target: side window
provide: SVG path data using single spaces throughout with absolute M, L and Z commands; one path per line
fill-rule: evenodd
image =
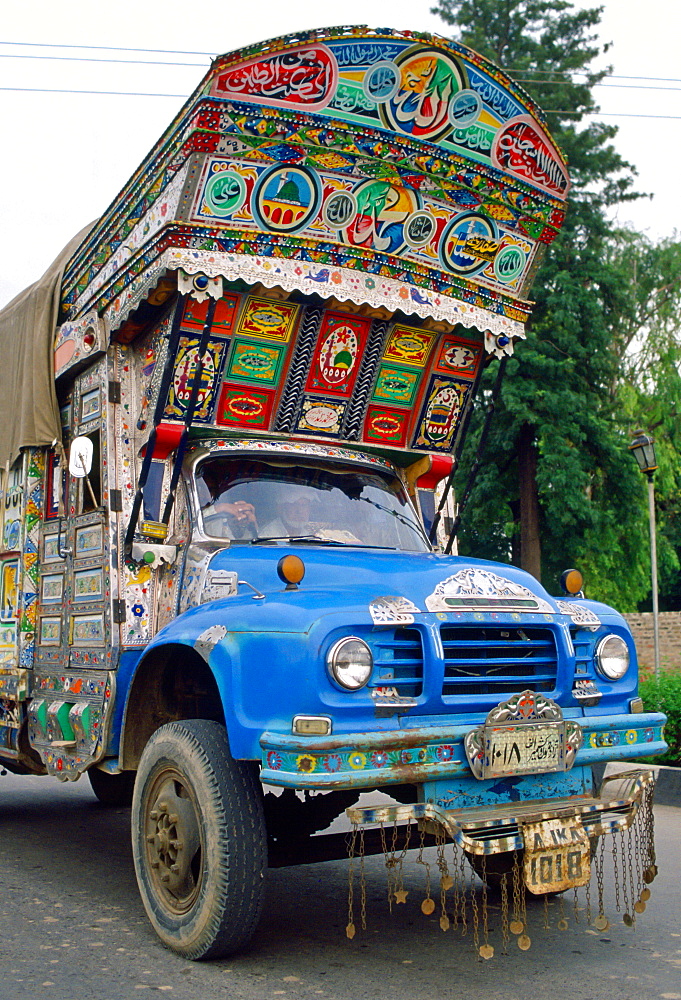
M 86 435 L 93 445 L 92 467 L 88 476 L 80 480 L 79 484 L 80 496 L 80 513 L 87 513 L 101 507 L 102 499 L 101 444 L 100 431 L 98 430 Z

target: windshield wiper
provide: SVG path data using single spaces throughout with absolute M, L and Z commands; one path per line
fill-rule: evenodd
M 345 547 L 350 543 L 325 538 L 312 534 L 310 535 L 295 535 L 273 536 L 259 536 L 250 540 L 250 544 L 256 544 L 277 541 L 285 541 L 293 543 L 315 543 L 324 545 Z

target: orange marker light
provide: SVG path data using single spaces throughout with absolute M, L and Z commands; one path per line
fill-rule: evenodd
M 280 579 L 287 584 L 287 589 L 295 589 L 302 580 L 305 574 L 305 567 L 303 561 L 297 556 L 289 554 L 281 558 L 277 565 L 277 571 Z
M 579 593 L 583 587 L 583 576 L 577 569 L 567 569 L 561 576 L 561 586 L 565 593 L 575 595 Z

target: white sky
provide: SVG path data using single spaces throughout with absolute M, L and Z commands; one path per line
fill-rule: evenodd
M 26 0 L 6 4 L 0 26 L 0 307 L 38 277 L 78 230 L 103 212 L 184 102 L 181 97 L 97 96 L 57 92 L 61 90 L 104 90 L 189 96 L 210 62 L 200 56 L 159 56 L 152 54 L 36 48 L 22 43 L 80 46 L 117 46 L 141 49 L 222 53 L 256 41 L 302 29 L 344 23 L 448 33 L 448 26 L 428 11 L 432 0 L 341 0 L 324 11 L 309 0 L 171 0 L 151 4 L 141 0 L 118 0 L 113 6 L 85 0 Z M 681 66 L 681 20 L 675 0 L 604 0 L 601 41 L 614 43 L 604 62 L 613 64 L 615 74 L 638 79 L 614 79 L 596 93 L 602 111 L 637 117 L 603 117 L 621 129 L 615 143 L 621 154 L 638 168 L 639 190 L 652 193 L 655 198 L 619 208 L 619 223 L 630 222 L 657 240 L 681 230 L 679 163 L 681 151 Z M 64 58 L 94 56 L 108 59 L 169 60 L 197 64 L 189 67 L 70 61 Z M 52 88 L 53 93 L 30 93 L 6 88 Z M 574 6 L 595 6 L 594 0 L 586 0 Z

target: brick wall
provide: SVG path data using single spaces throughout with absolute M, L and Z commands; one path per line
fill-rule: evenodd
M 681 668 L 681 612 L 665 612 L 659 614 L 660 664 L 662 668 L 670 667 Z M 653 613 L 645 613 L 624 615 L 633 633 L 640 665 L 645 668 L 653 669 L 654 665 L 654 636 Z

